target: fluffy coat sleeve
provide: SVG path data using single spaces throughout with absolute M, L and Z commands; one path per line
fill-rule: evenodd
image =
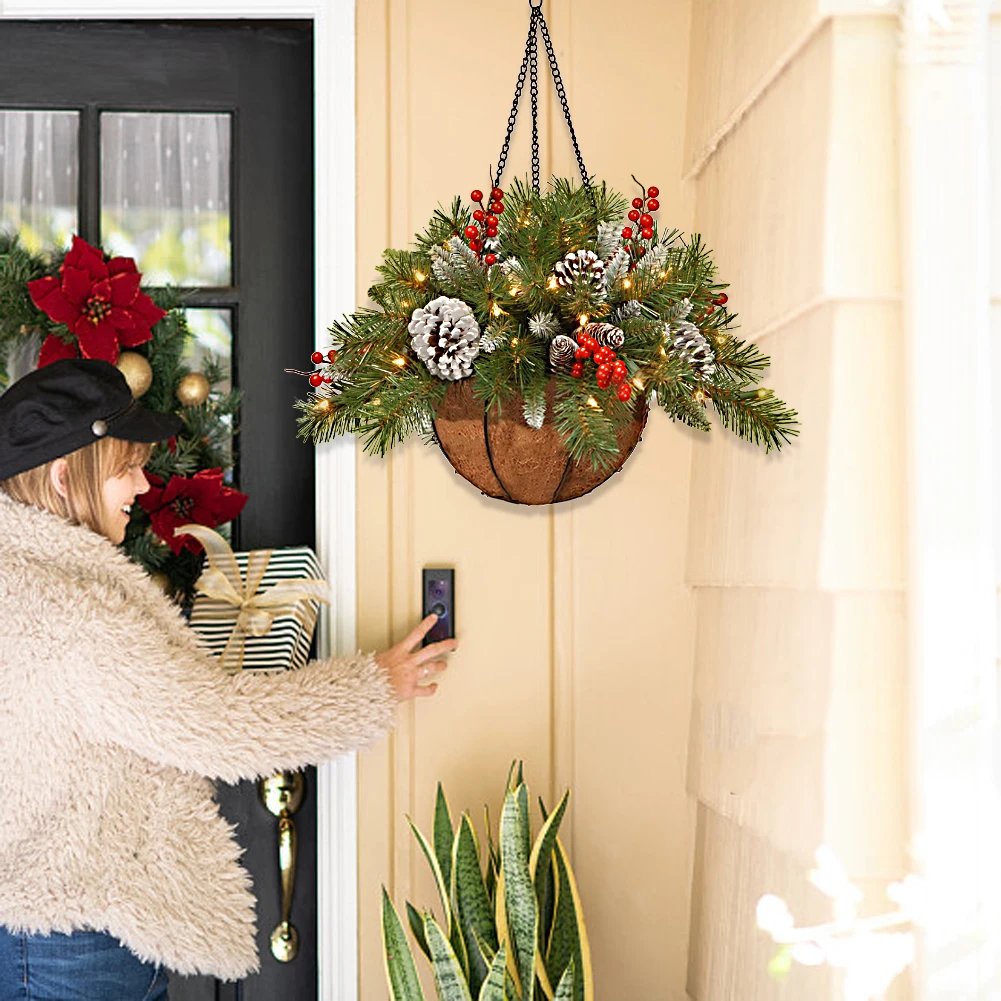
M 87 741 L 120 745 L 156 763 L 230 782 L 317 763 L 372 741 L 392 727 L 396 703 L 387 675 L 370 654 L 316 661 L 297 671 L 225 673 L 214 659 L 201 651 L 191 630 L 150 582 L 135 575 L 139 596 L 114 589 L 87 593 L 75 606 L 58 603 L 56 627 L 47 626 L 51 665 L 47 672 L 48 706 Z

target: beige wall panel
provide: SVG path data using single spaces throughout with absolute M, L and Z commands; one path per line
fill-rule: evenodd
M 818 0 L 772 0 L 768 3 L 739 0 L 698 0 L 693 6 L 690 56 L 692 70 L 689 87 L 684 161 L 686 174 L 713 143 L 723 127 L 761 86 L 779 70 L 818 21 Z
M 691 693 L 693 600 L 683 580 L 691 441 L 656 412 L 638 449 L 620 474 L 595 493 L 554 511 L 557 522 L 569 522 L 573 540 L 573 784 L 574 788 L 573 855 L 593 939 L 595 974 L 601 992 L 623 997 L 647 996 L 656 985 L 657 997 L 682 999 L 686 959 L 690 862 L 691 808 L 685 788 L 685 765 Z
M 730 283 L 731 308 L 739 314 L 745 333 L 754 334 L 822 295 L 824 277 L 824 232 L 831 100 L 832 35 L 829 26 L 818 32 L 787 70 L 750 110 L 747 116 L 716 152 L 696 181 L 695 228 L 715 252 L 721 280 Z
M 906 726 L 909 701 L 907 682 L 905 596 L 903 591 L 840 593 L 835 600 L 835 619 L 825 768 L 822 783 L 825 800 L 825 843 L 830 844 L 853 877 L 888 881 L 902 877 L 908 865 L 904 855 L 909 811 Z
M 833 52 L 831 85 L 831 120 L 827 164 L 824 279 L 825 294 L 842 297 L 893 297 L 900 294 L 899 246 L 898 165 L 896 138 L 897 105 L 896 90 L 898 25 L 892 17 L 839 17 L 832 22 Z
M 991 197 L 991 233 L 992 243 L 990 259 L 991 273 L 991 294 L 994 299 L 1001 298 L 1001 167 L 1001 80 L 1001 0 L 997 0 L 990 23 L 990 32 L 988 44 L 988 70 L 990 77 L 988 96 L 990 120 L 989 149 Z
M 438 452 L 408 444 L 384 460 L 362 457 L 358 462 L 359 643 L 378 647 L 400 637 L 420 612 L 419 571 L 425 565 L 455 566 L 461 647 L 436 699 L 403 708 L 394 737 L 360 758 L 360 848 L 361 998 L 370 1001 L 386 997 L 378 918 L 379 885 L 386 882 L 396 898 L 430 906 L 435 894 L 403 813 L 429 831 L 435 783 L 443 781 L 454 815 L 468 808 L 482 834 L 482 803 L 489 802 L 496 822 L 508 763 L 523 756 L 532 790 L 551 801 L 565 783 L 575 790 L 567 834 L 589 917 L 599 991 L 636 995 L 657 982 L 670 1000 L 683 998 L 693 817 L 684 782 L 691 677 L 692 601 L 683 579 L 691 439 L 658 414 L 627 470 L 590 498 L 556 509 L 532 510 L 487 500 L 456 476 Z M 457 0 L 388 0 L 358 8 L 358 289 L 361 302 L 384 246 L 405 246 L 438 203 L 490 183 L 485 170 L 499 152 L 528 22 L 524 4 L 486 21 Z M 607 9 L 595 0 L 555 0 L 546 11 L 586 162 L 592 172 L 631 193 L 630 173 L 660 188 L 664 224 L 691 228 L 691 191 L 680 183 L 687 69 L 689 0 L 640 0 L 630 10 L 648 38 L 677 39 L 676 58 L 636 63 L 636 34 L 607 31 Z M 561 114 L 543 83 L 543 175 L 574 170 Z M 504 182 L 529 170 L 527 94 Z M 609 66 L 630 66 L 622 87 L 609 86 Z M 650 769 L 663 776 L 655 797 L 650 795 Z
M 694 447 L 693 494 L 688 566 L 689 581 L 693 584 L 832 589 L 901 586 L 903 574 L 901 378 L 899 368 L 900 333 L 897 306 L 862 302 L 828 302 L 761 340 L 773 363 L 764 382 L 801 413 L 801 438 L 770 456 L 718 429 Z
M 758 899 L 766 893 L 775 893 L 785 899 L 800 923 L 828 920 L 830 916 L 818 894 L 806 883 L 803 866 L 749 831 L 701 804 L 698 809 L 692 903 L 692 943 L 688 971 L 687 989 L 692 1001 L 793 1001 L 830 997 L 830 979 L 826 968 L 794 967 L 789 976 L 780 982 L 768 974 L 767 965 L 777 948 L 768 936 L 757 928 L 754 913 Z
M 800 412 L 801 435 L 779 453 L 764 454 L 760 449 L 737 439 L 718 424 L 708 436 L 693 432 L 692 496 L 687 570 L 691 585 L 751 585 L 780 588 L 814 587 L 818 579 L 823 537 L 824 503 L 827 490 L 829 429 L 831 420 L 831 375 L 835 306 L 819 307 L 760 341 L 773 360 L 764 383 Z M 739 290 L 733 296 L 739 308 Z
M 902 359 L 904 342 L 898 303 L 843 302 L 834 307 L 833 348 L 831 355 L 831 409 L 828 440 L 827 477 L 819 586 L 832 590 L 904 587 L 906 582 L 904 392 Z

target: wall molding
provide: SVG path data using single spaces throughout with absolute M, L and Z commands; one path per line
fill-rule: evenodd
M 354 0 L 132 0 L 127 11 L 129 19 L 308 19 L 314 22 L 315 224 L 315 344 L 326 347 L 328 318 L 355 308 L 355 4 Z M 355 756 L 351 753 L 318 768 L 318 996 L 321 1001 L 356 1001 L 358 994 L 357 837 L 357 773 Z M 352 438 L 321 447 L 316 454 L 317 551 L 332 583 L 333 607 L 320 612 L 319 639 L 321 654 L 354 652 L 356 623 L 355 530 L 355 446 Z M 66 0 L 0 0 L 0 19 L 47 20 L 61 19 L 120 20 L 124 11 L 119 3 Z
M 698 179 L 721 145 L 740 125 L 750 112 L 785 73 L 812 41 L 834 20 L 851 17 L 882 18 L 898 18 L 897 10 L 890 8 L 880 7 L 872 2 L 820 16 L 799 35 L 750 90 L 745 97 L 712 134 L 696 155 L 683 174 L 682 180 L 686 182 Z

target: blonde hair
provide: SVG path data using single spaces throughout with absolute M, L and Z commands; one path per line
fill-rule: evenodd
M 105 480 L 124 474 L 132 464 L 144 465 L 152 452 L 152 444 L 126 441 L 108 436 L 62 457 L 67 463 L 65 483 L 67 496 L 63 497 L 54 487 L 50 471 L 54 460 L 1 481 L 0 489 L 16 501 L 45 510 L 64 518 L 71 523 L 85 526 L 101 535 L 110 536 L 103 496 Z

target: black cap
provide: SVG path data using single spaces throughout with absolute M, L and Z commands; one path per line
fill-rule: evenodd
M 110 362 L 92 359 L 64 359 L 38 369 L 21 378 L 0 395 L 0 481 L 79 449 L 105 436 L 137 442 L 155 442 L 174 436 L 184 424 L 177 415 L 150 411 L 134 400 L 124 375 Z

